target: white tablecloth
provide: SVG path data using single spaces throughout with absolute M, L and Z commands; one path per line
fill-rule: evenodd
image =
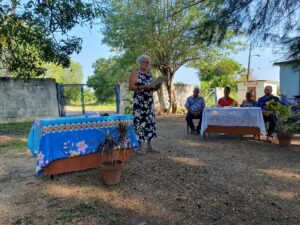
M 209 125 L 222 126 L 227 126 L 231 127 L 235 126 L 239 126 L 258 127 L 261 133 L 265 133 L 265 127 L 262 112 L 259 107 L 234 107 L 230 108 L 206 108 L 203 113 L 201 128 L 201 134 L 203 134 Z

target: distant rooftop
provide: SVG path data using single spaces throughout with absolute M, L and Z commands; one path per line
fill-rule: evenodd
M 289 64 L 293 64 L 300 65 L 300 59 L 296 59 L 292 60 L 289 60 L 277 62 L 273 63 L 273 65 L 279 66 Z
M 235 83 L 244 83 L 259 82 L 264 82 L 273 83 L 275 83 L 273 84 L 278 83 L 278 81 L 272 80 L 252 80 L 248 81 L 240 81 Z

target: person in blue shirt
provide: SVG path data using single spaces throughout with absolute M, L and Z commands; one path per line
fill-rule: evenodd
M 277 101 L 275 102 L 280 102 L 279 98 L 273 95 L 272 94 L 272 86 L 266 86 L 264 90 L 265 95 L 258 100 L 258 108 L 259 106 L 262 110 L 264 119 L 265 122 L 269 122 L 268 134 L 266 134 L 270 137 L 272 137 L 275 131 L 277 119 L 275 114 L 274 113 L 267 110 L 266 107 L 266 103 L 272 100 Z
M 188 111 L 186 116 L 186 120 L 188 125 L 191 129 L 191 133 L 195 133 L 200 134 L 200 130 L 201 126 L 202 118 L 203 111 L 205 107 L 205 103 L 204 99 L 200 96 L 199 97 L 199 92 L 200 92 L 199 88 L 195 88 L 193 91 L 193 95 L 187 98 L 185 105 L 185 106 Z M 193 119 L 199 119 L 199 122 L 196 128 L 196 130 L 193 121 Z

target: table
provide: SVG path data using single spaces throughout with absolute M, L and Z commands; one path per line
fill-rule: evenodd
M 117 137 L 119 134 L 118 125 L 121 121 L 127 124 L 128 130 L 127 137 L 129 138 L 131 145 L 126 151 L 123 157 L 128 158 L 128 154 L 132 149 L 136 149 L 138 146 L 138 142 L 135 134 L 135 130 L 133 124 L 133 117 L 130 115 L 111 115 L 113 116 L 92 117 L 88 118 L 83 116 L 37 119 L 34 121 L 28 137 L 28 147 L 33 155 L 37 155 L 36 171 L 36 175 L 50 175 L 92 168 L 99 166 L 101 159 L 98 147 L 100 144 L 104 143 L 107 130 L 111 133 L 112 137 Z
M 257 135 L 258 137 L 266 132 L 262 112 L 259 107 L 232 107 L 230 108 L 206 108 L 203 113 L 201 128 L 201 134 L 205 136 L 205 133 L 217 133 L 236 134 L 240 134 L 244 135 L 249 134 Z

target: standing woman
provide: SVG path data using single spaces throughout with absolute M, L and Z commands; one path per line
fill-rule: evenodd
M 131 73 L 129 83 L 129 90 L 134 92 L 133 112 L 134 118 L 134 123 L 139 142 L 139 153 L 144 153 L 143 143 L 147 141 L 147 146 L 146 151 L 157 152 L 159 151 L 152 146 L 152 139 L 157 136 L 156 131 L 155 117 L 154 110 L 154 103 L 153 92 L 160 88 L 158 87 L 153 88 L 150 84 L 152 81 L 152 76 L 149 71 L 150 61 L 150 57 L 146 55 L 143 55 L 137 58 L 137 62 L 139 66 L 138 70 Z

